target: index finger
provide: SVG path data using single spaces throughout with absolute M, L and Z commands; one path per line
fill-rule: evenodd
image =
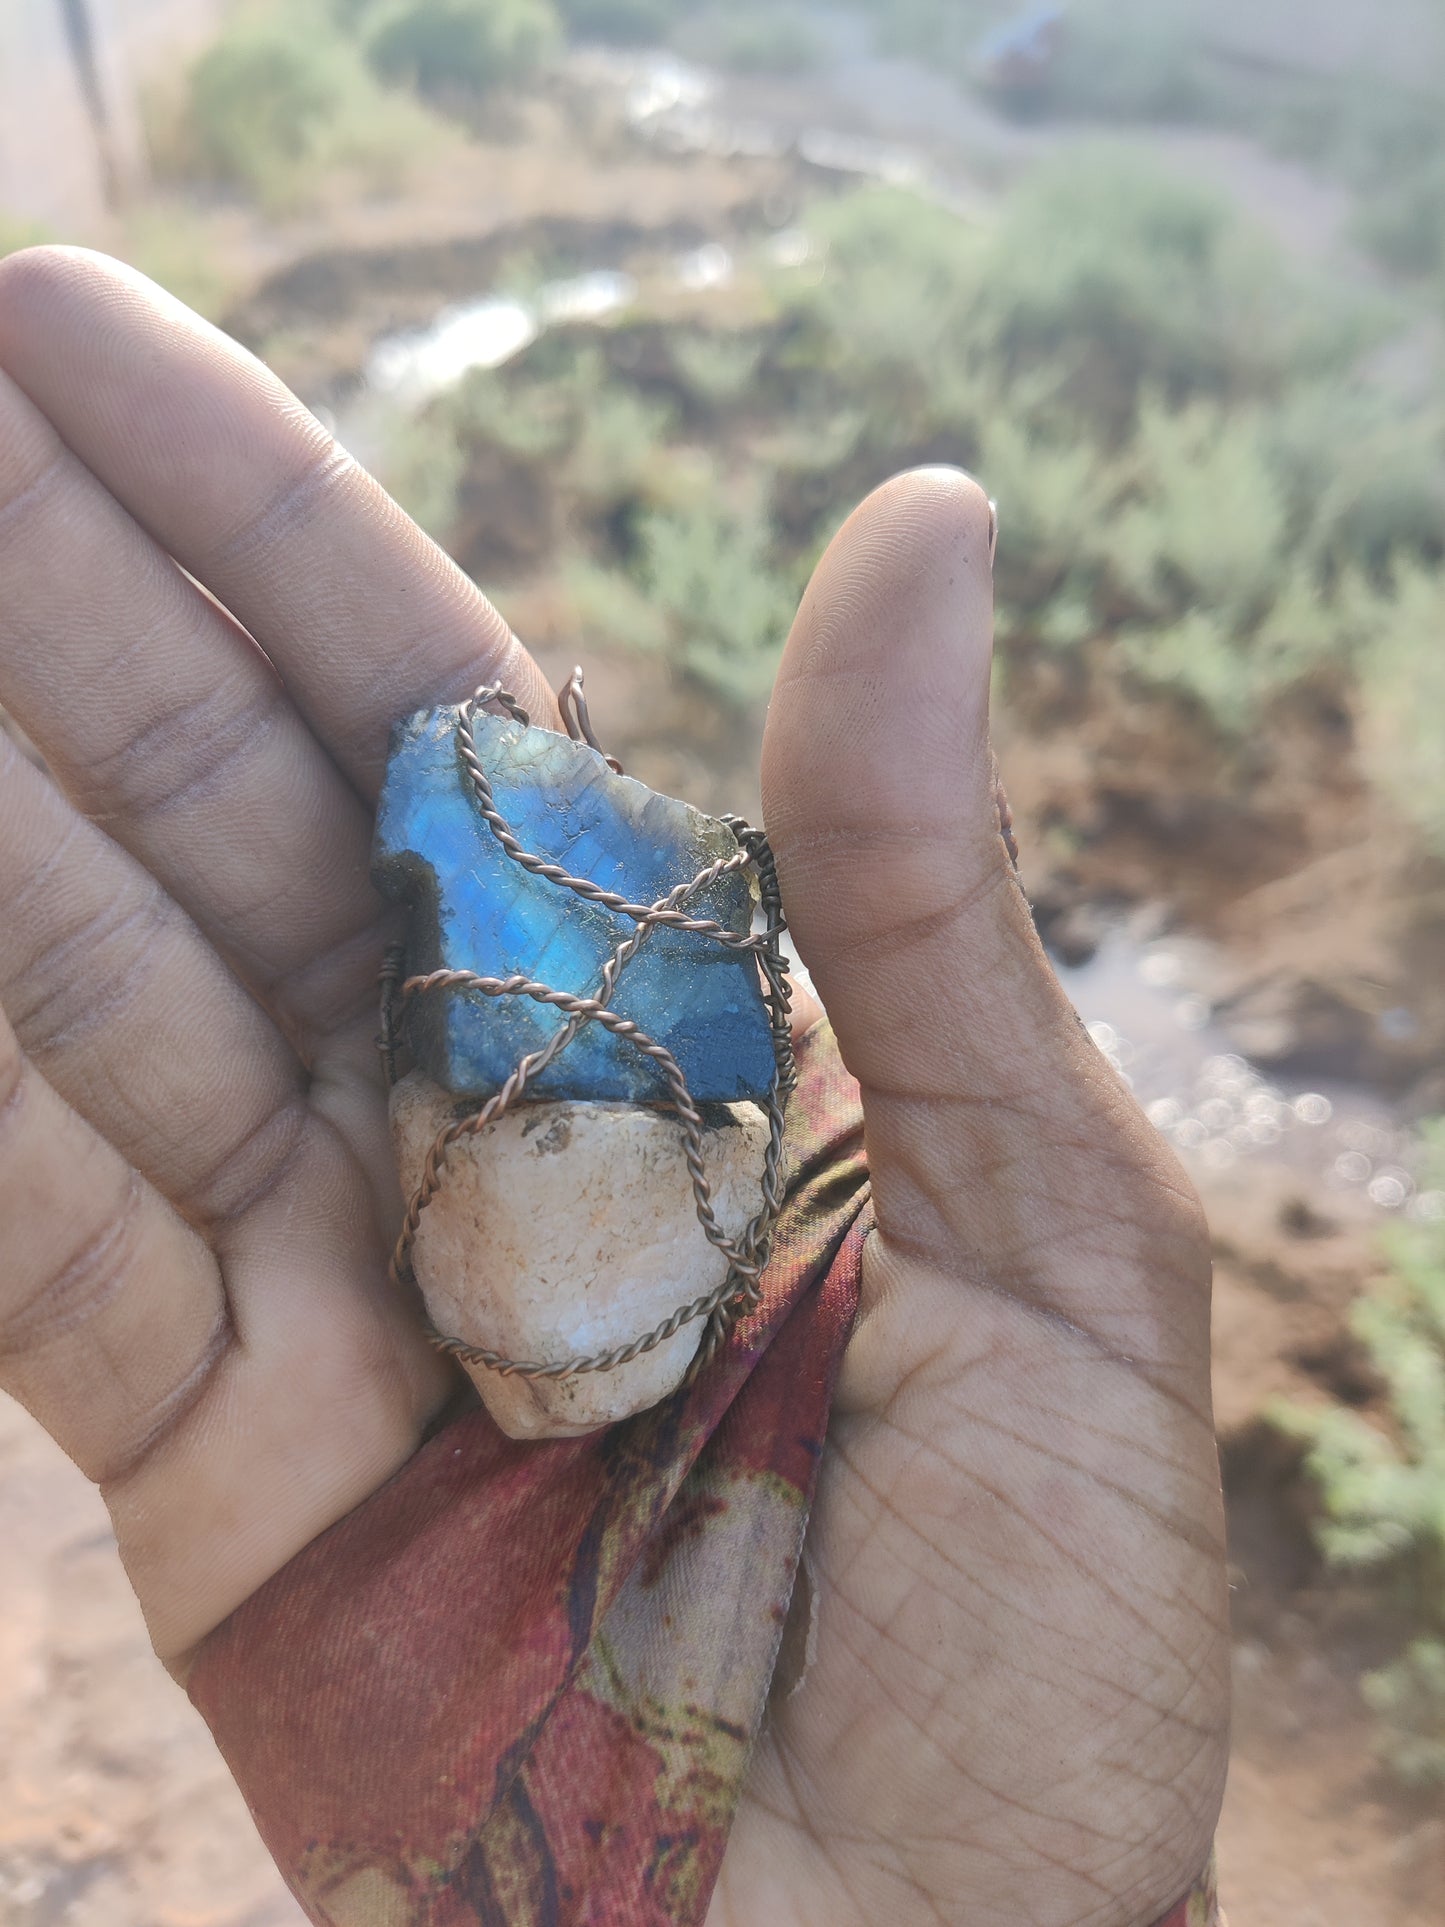
M 555 700 L 536 666 L 489 602 L 261 362 L 138 273 L 86 250 L 47 247 L 23 251 L 0 262 L 0 364 L 47 415 L 65 442 L 151 535 L 237 617 L 276 665 L 296 705 L 358 789 L 370 797 L 379 784 L 390 725 L 411 709 L 461 697 L 484 680 L 504 683 L 538 721 L 559 726 Z

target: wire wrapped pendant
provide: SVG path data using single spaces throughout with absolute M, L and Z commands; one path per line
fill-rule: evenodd
M 408 938 L 389 953 L 383 973 L 381 1046 L 391 1089 L 392 1130 L 407 1209 L 393 1259 L 394 1275 L 421 1288 L 435 1343 L 461 1361 L 499 1425 L 513 1437 L 578 1435 L 655 1404 L 707 1360 L 757 1294 L 781 1191 L 782 1123 L 793 1076 L 781 906 L 765 837 L 737 818 L 713 818 L 630 779 L 595 744 L 578 670 L 561 696 L 568 735 L 534 727 L 507 691 L 485 685 L 469 702 L 408 717 L 394 732 L 379 811 L 373 875 L 380 889 L 409 907 Z

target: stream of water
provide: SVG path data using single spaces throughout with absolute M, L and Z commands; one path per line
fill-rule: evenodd
M 607 322 L 637 301 L 638 283 L 622 265 L 600 265 L 580 275 L 545 283 L 531 296 L 488 293 L 442 309 L 429 324 L 382 337 L 373 344 L 365 365 L 361 390 L 330 414 L 337 434 L 360 460 L 374 454 L 385 420 L 399 410 L 413 413 L 475 371 L 500 367 L 530 347 L 551 326 Z M 662 51 L 619 52 L 586 48 L 572 57 L 572 72 L 579 84 L 614 96 L 631 131 L 650 144 L 671 152 L 705 152 L 722 156 L 774 155 L 794 151 L 820 170 L 913 185 L 956 200 L 963 186 L 940 179 L 919 152 L 825 125 L 795 127 L 772 119 L 740 119 L 721 78 Z M 713 242 L 679 254 L 673 265 L 678 286 L 696 295 L 724 290 L 732 283 L 736 264 L 726 246 Z M 774 234 L 768 251 L 779 266 L 802 267 L 811 257 L 806 235 L 796 228 Z
M 1096 1045 L 1138 1099 L 1149 1118 L 1189 1163 L 1214 1174 L 1246 1160 L 1266 1160 L 1297 1175 L 1302 1195 L 1338 1216 L 1365 1218 L 1400 1215 L 1419 1220 L 1445 1220 L 1445 1191 L 1422 1185 L 1420 1142 L 1383 1097 L 1359 1085 L 1333 1080 L 1309 1088 L 1276 1080 L 1241 1053 L 1214 1011 L 1209 992 L 1219 961 L 1210 944 L 1184 934 L 1150 939 L 1120 920 L 1085 964 L 1069 968 L 1055 960 L 1057 972 Z

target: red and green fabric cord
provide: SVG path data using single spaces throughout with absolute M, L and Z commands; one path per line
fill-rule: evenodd
M 803 1039 L 789 1129 L 790 1185 L 759 1307 L 697 1383 L 652 1411 L 587 1439 L 513 1443 L 477 1410 L 435 1435 L 390 1483 L 295 1558 L 207 1640 L 189 1682 L 271 1851 L 312 1922 L 333 1927 L 702 1927 L 752 1742 L 760 1725 L 790 1601 L 837 1373 L 856 1309 L 869 1199 L 859 1100 L 824 1026 Z M 1159 1927 L 1214 1927 L 1212 1878 L 1171 1912 Z

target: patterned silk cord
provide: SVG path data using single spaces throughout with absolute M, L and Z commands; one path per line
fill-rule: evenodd
M 566 1013 L 567 1020 L 540 1049 L 522 1058 L 499 1089 L 477 1109 L 448 1123 L 433 1143 L 408 1206 L 390 1265 L 395 1280 L 412 1280 L 412 1252 L 422 1214 L 440 1190 L 448 1151 L 459 1139 L 482 1132 L 522 1100 L 534 1079 L 593 1021 L 657 1064 L 682 1127 L 682 1148 L 703 1233 L 728 1261 L 727 1277 L 715 1289 L 684 1304 L 648 1333 L 610 1351 L 556 1361 L 519 1361 L 428 1329 L 432 1343 L 461 1362 L 527 1378 L 559 1379 L 616 1368 L 652 1350 L 696 1318 L 709 1321 L 689 1376 L 713 1357 L 738 1317 L 760 1301 L 759 1283 L 783 1198 L 782 1151 L 787 1099 L 795 1083 L 790 1017 L 790 995 L 781 943 L 785 928 L 773 856 L 763 832 L 734 816 L 723 817 L 740 846 L 651 904 L 637 904 L 523 848 L 497 806 L 475 742 L 476 710 L 492 702 L 525 728 L 531 718 L 500 685 L 483 685 L 459 712 L 457 750 L 482 819 L 508 857 L 525 871 L 633 923 L 636 929 L 615 944 L 603 965 L 597 990 L 589 996 L 562 991 L 517 973 L 501 978 L 456 969 L 406 977 L 404 944 L 389 947 L 382 970 L 380 1047 L 389 1084 L 394 1081 L 405 1011 L 416 997 L 455 990 L 492 997 L 523 996 Z M 737 1242 L 726 1236 L 716 1216 L 703 1151 L 703 1117 L 672 1052 L 610 1008 L 620 977 L 654 929 L 667 925 L 756 956 L 763 979 L 776 1069 L 764 1108 L 771 1129 L 760 1183 L 760 1207 Z M 720 877 L 744 869 L 756 876 L 765 928 L 742 935 L 713 919 L 690 915 L 684 906 Z M 579 668 L 559 696 L 568 735 L 602 753 L 590 724 Z M 610 768 L 621 774 L 621 764 L 603 755 Z

